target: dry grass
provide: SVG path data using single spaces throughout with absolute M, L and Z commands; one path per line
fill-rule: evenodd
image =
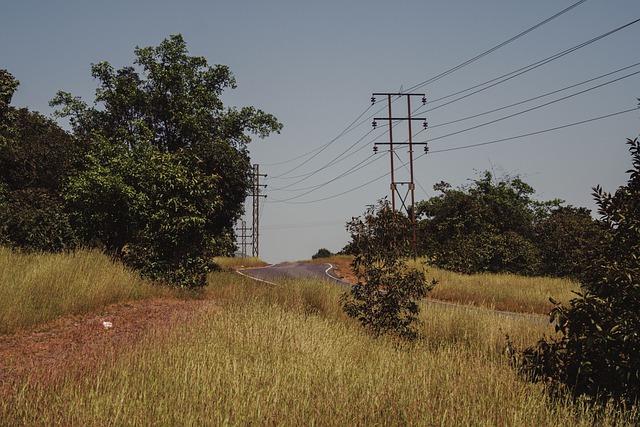
M 464 275 L 440 269 L 428 267 L 428 277 L 435 277 L 440 282 L 430 294 L 431 298 L 463 304 L 486 307 L 499 310 L 527 313 L 548 314 L 553 307 L 549 300 L 550 297 L 566 304 L 576 295 L 571 292 L 580 288 L 576 282 L 566 279 L 539 277 L 524 277 L 511 274 L 482 274 Z
M 145 282 L 136 274 L 97 251 L 83 250 L 68 254 L 22 254 L 0 247 L 0 333 L 8 333 L 47 322 L 64 315 L 83 313 L 115 302 L 152 296 L 158 296 L 164 291 Z
M 178 322 L 154 331 L 135 347 L 105 351 L 105 364 L 88 372 L 72 369 L 43 373 L 33 372 L 30 378 L 13 385 L 10 393 L 0 398 L 0 425 L 395 425 L 554 426 L 633 425 L 638 411 L 617 412 L 610 408 L 597 413 L 582 405 L 550 400 L 539 386 L 523 382 L 514 375 L 502 353 L 505 330 L 520 344 L 533 343 L 549 326 L 518 317 L 499 317 L 487 312 L 467 309 L 430 306 L 424 311 L 422 331 L 427 338 L 414 345 L 400 345 L 388 339 L 374 339 L 332 307 L 340 294 L 336 288 L 321 282 L 292 282 L 277 286 L 259 285 L 228 273 L 212 275 L 208 296 L 219 298 L 223 308 L 196 313 L 186 322 Z
M 572 280 L 542 277 L 526 277 L 509 274 L 481 274 L 465 275 L 429 266 L 421 261 L 417 263 L 410 261 L 409 266 L 424 268 L 428 279 L 435 278 L 439 283 L 429 295 L 429 298 L 460 304 L 514 312 L 547 315 L 553 307 L 549 300 L 550 297 L 566 304 L 576 295 L 571 292 L 579 290 L 579 284 Z M 336 256 L 326 259 L 310 261 L 331 263 L 344 279 L 353 283 L 357 280 L 350 267 L 352 256 Z
M 221 269 L 226 270 L 231 270 L 243 268 L 260 267 L 268 265 L 267 263 L 258 258 L 254 257 L 240 258 L 242 257 L 215 257 L 214 261 Z

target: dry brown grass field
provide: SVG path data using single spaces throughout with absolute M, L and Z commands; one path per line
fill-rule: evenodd
M 69 338 L 64 356 L 50 364 L 34 356 L 28 369 L 10 369 L 21 360 L 0 352 L 0 426 L 31 425 L 335 425 L 554 426 L 633 425 L 638 419 L 638 409 L 591 408 L 584 402 L 550 399 L 541 385 L 526 383 L 513 372 L 503 352 L 507 333 L 518 347 L 533 344 L 541 335 L 553 333 L 549 325 L 523 316 L 503 316 L 467 307 L 425 306 L 422 313 L 420 331 L 425 338 L 408 345 L 385 338 L 373 338 L 339 310 L 340 289 L 325 281 L 285 281 L 269 287 L 228 271 L 211 274 L 206 289 L 191 298 L 140 299 L 136 302 L 122 302 L 54 321 L 25 331 L 2 336 L 0 349 L 18 345 L 22 341 L 43 338 L 32 351 L 47 349 L 46 335 Z M 115 316 L 112 329 L 103 328 L 100 321 L 109 315 Z M 156 301 L 156 312 L 145 307 L 147 302 Z M 173 310 L 163 309 L 163 304 L 171 305 Z

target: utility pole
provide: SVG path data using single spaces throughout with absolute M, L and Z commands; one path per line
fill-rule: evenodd
M 378 145 L 388 145 L 390 157 L 390 171 L 392 199 L 392 209 L 396 210 L 396 193 L 402 205 L 402 208 L 411 219 L 412 227 L 412 241 L 413 255 L 414 261 L 417 257 L 417 227 L 415 213 L 415 190 L 413 160 L 413 147 L 412 122 L 416 120 L 423 122 L 424 130 L 428 126 L 426 118 L 412 117 L 411 102 L 411 97 L 420 96 L 423 105 L 426 104 L 426 95 L 422 93 L 373 93 L 371 98 L 372 104 L 376 102 L 376 96 L 386 96 L 388 101 L 388 117 L 374 118 L 372 124 L 375 129 L 378 120 L 387 120 L 389 128 L 389 142 L 378 142 L 374 144 L 374 152 L 378 152 Z M 407 142 L 399 143 L 395 143 L 396 146 L 401 145 L 408 145 L 409 151 L 409 167 L 410 179 L 408 182 L 396 181 L 395 177 L 394 158 L 393 122 L 405 120 L 408 124 L 408 138 Z M 392 110 L 392 96 L 402 97 L 406 97 L 407 101 L 407 117 L 393 117 Z M 427 143 L 418 143 L 415 145 L 423 145 L 426 153 L 428 150 Z M 401 193 L 399 186 L 407 186 L 406 192 Z M 407 200 L 410 196 L 410 207 Z
M 259 216 L 259 201 L 261 197 L 266 198 L 266 195 L 259 194 L 261 189 L 267 186 L 259 184 L 260 177 L 265 177 L 268 175 L 259 173 L 259 165 L 254 163 L 253 168 L 252 187 L 253 207 L 253 216 L 252 239 L 252 257 L 259 257 Z
M 243 258 L 247 258 L 247 238 L 252 237 L 252 235 L 248 235 L 246 231 L 251 231 L 251 228 L 248 228 L 245 220 L 242 220 L 241 225 L 241 227 L 237 230 L 240 230 L 241 234 L 240 233 L 241 241 L 241 253 Z

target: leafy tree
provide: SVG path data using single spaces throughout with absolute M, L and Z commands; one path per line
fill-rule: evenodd
M 10 121 L 10 106 L 13 95 L 19 85 L 19 81 L 5 69 L 0 69 L 0 148 L 3 145 L 11 130 Z
M 553 390 L 566 388 L 576 396 L 585 395 L 593 398 L 605 400 L 612 398 L 625 403 L 635 403 L 640 399 L 640 143 L 637 138 L 628 142 L 633 164 L 627 185 L 619 188 L 614 194 L 604 192 L 599 186 L 594 189 L 594 196 L 610 236 L 596 253 L 582 279 L 582 290 L 567 308 L 557 303 L 551 318 L 561 336 L 553 340 L 541 339 L 538 344 L 517 354 L 516 361 L 521 371 L 527 374 L 531 380 L 548 382 Z
M 359 281 L 341 296 L 342 308 L 348 316 L 358 319 L 362 325 L 377 335 L 390 334 L 406 339 L 416 339 L 418 334 L 415 328 L 419 313 L 418 301 L 426 296 L 437 282 L 427 283 L 424 270 L 407 267 L 405 259 L 410 253 L 411 222 L 407 217 L 391 208 L 388 202 L 381 201 L 377 207 L 371 207 L 365 214 L 364 219 L 359 217 L 346 224 L 351 235 L 353 246 L 358 248 L 351 266 Z
M 99 82 L 93 107 L 67 92 L 59 92 L 51 104 L 60 108 L 56 115 L 68 118 L 77 139 L 91 141 L 93 148 L 83 171 L 75 175 L 67 188 L 66 197 L 74 213 L 73 220 L 85 242 L 103 246 L 152 278 L 190 286 L 203 283 L 210 256 L 229 254 L 234 250 L 234 223 L 242 213 L 244 200 L 250 187 L 251 167 L 247 146 L 253 134 L 263 138 L 282 127 L 275 117 L 253 107 L 225 108 L 219 97 L 223 91 L 236 86 L 235 79 L 227 66 L 209 66 L 205 58 L 189 56 L 183 37 L 174 34 L 156 47 L 135 48 L 135 65 L 116 70 L 107 62 L 92 64 L 92 74 Z
M 9 105 L 13 91 L 17 88 L 18 82 L 6 71 L 0 69 L 0 109 L 2 113 L 2 144 L 0 144 L 0 244 L 21 249 L 41 251 L 58 251 L 74 247 L 76 242 L 60 192 L 69 173 L 76 167 L 84 151 L 83 147 L 53 121 L 37 113 L 24 108 L 17 109 Z
M 579 280 L 587 267 L 594 250 L 600 250 L 603 241 L 606 237 L 606 230 L 600 222 L 593 219 L 589 210 L 585 208 L 577 208 L 568 206 L 554 209 L 549 217 L 535 226 L 535 241 L 540 253 L 541 259 L 539 273 L 543 275 L 574 278 Z
M 322 248 L 318 250 L 316 254 L 312 255 L 312 259 L 328 258 L 332 256 L 333 254 L 329 250 L 325 248 Z
M 523 274 L 533 274 L 537 271 L 539 255 L 533 240 L 534 234 L 534 225 L 547 217 L 551 208 L 558 205 L 560 201 L 539 202 L 533 199 L 534 189 L 519 178 L 505 177 L 499 180 L 495 180 L 491 172 L 486 171 L 481 178 L 476 180 L 470 185 L 457 189 L 451 188 L 450 184 L 442 182 L 433 187 L 442 194 L 417 204 L 416 215 L 421 218 L 419 225 L 421 249 L 436 266 L 465 273 L 488 272 L 509 272 Z

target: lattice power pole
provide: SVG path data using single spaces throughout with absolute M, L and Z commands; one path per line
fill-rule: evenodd
M 259 173 L 259 165 L 254 163 L 253 168 L 252 187 L 253 207 L 253 216 L 252 239 L 252 257 L 259 257 L 259 220 L 260 216 L 259 211 L 259 201 L 261 197 L 267 197 L 261 194 L 261 188 L 267 187 L 259 183 L 261 177 L 265 177 L 268 175 Z
M 252 229 L 248 228 L 244 219 L 241 223 L 241 227 L 237 229 L 242 233 L 240 233 L 241 245 L 241 253 L 243 258 L 247 258 L 247 240 L 248 238 L 252 238 L 252 235 L 246 233 Z
M 412 239 L 413 257 L 417 259 L 417 227 L 415 213 L 415 190 L 413 160 L 413 145 L 423 145 L 426 153 L 428 149 L 427 143 L 413 143 L 412 136 L 412 121 L 423 121 L 423 126 L 426 130 L 427 126 L 426 118 L 412 117 L 411 102 L 411 97 L 420 96 L 423 106 L 426 102 L 426 98 L 425 94 L 411 93 L 373 93 L 371 98 L 372 104 L 376 102 L 376 96 L 386 96 L 388 101 L 388 117 L 383 117 L 375 118 L 372 124 L 375 129 L 378 120 L 387 120 L 389 128 L 389 142 L 378 142 L 374 144 L 374 152 L 378 152 L 378 145 L 388 145 L 390 156 L 390 169 L 392 200 L 392 208 L 396 211 L 396 193 L 402 204 L 402 208 L 410 218 L 412 223 Z M 410 181 L 396 181 L 395 176 L 394 158 L 395 154 L 394 145 L 408 145 Z M 393 141 L 393 122 L 405 120 L 408 124 L 408 138 L 407 142 L 398 143 Z M 407 101 L 407 116 L 403 117 L 393 117 L 392 110 L 392 96 L 402 97 L 406 97 Z M 400 187 L 406 187 L 404 194 L 400 191 Z M 410 195 L 411 203 L 409 207 L 407 199 Z

